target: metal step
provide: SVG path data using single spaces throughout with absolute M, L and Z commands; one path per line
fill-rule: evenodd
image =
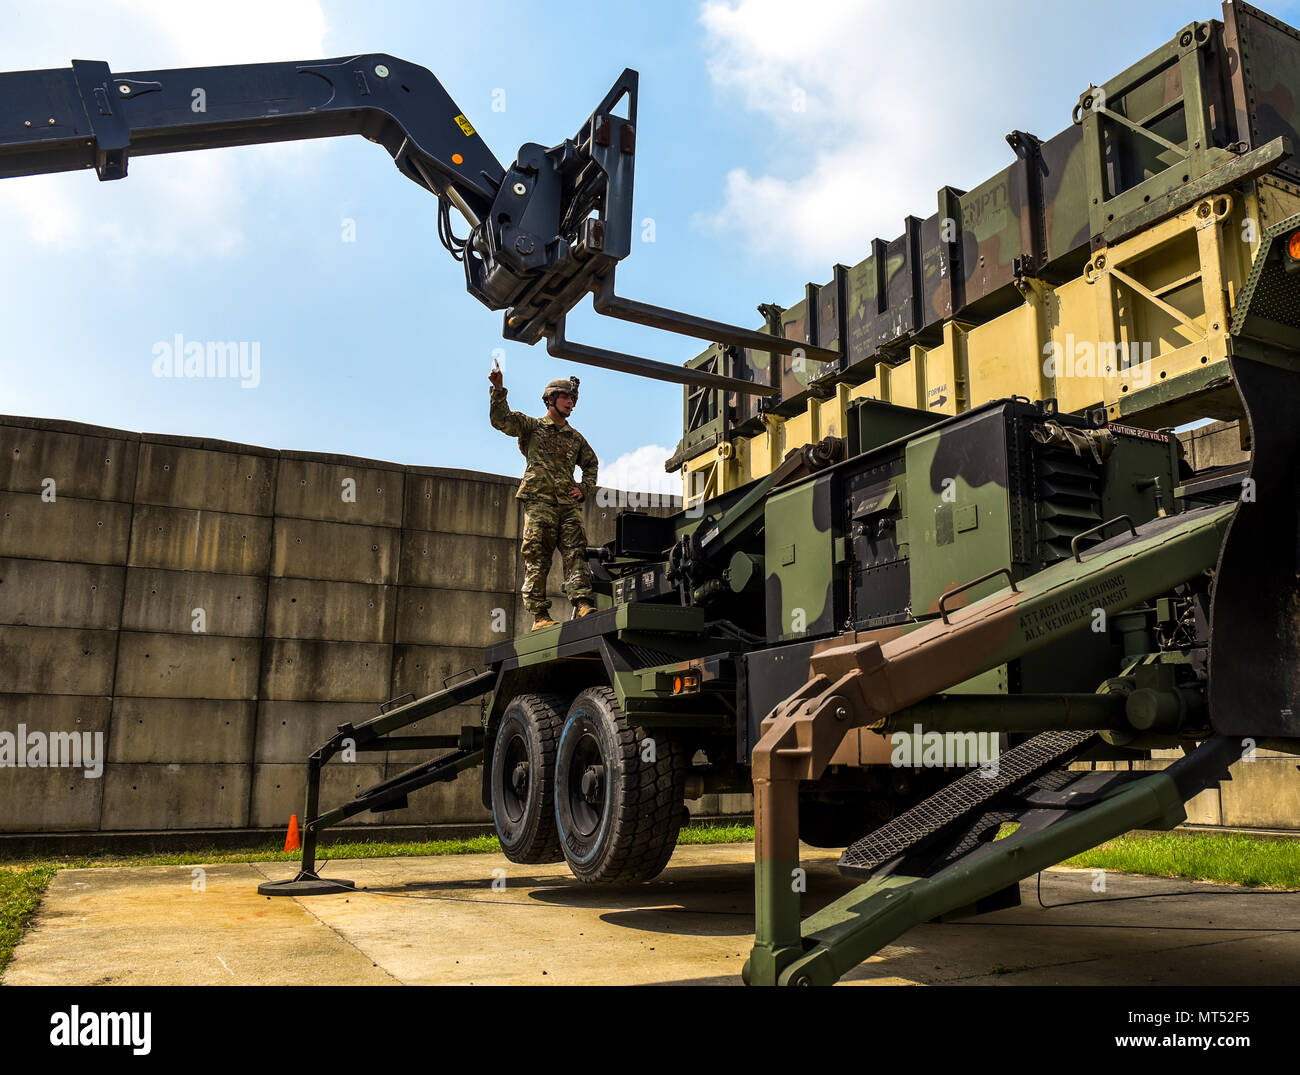
M 839 861 L 840 871 L 851 877 L 868 878 L 885 864 L 988 812 L 997 798 L 1067 764 L 1069 760 L 1089 746 L 1096 733 L 1092 731 L 1053 731 L 1040 734 L 999 756 L 996 776 L 988 769 L 977 769 L 959 778 L 915 806 L 874 830 L 846 848 Z

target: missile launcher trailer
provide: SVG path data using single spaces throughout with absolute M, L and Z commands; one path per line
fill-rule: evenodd
M 1185 818 L 1184 804 L 1256 747 L 1300 753 L 1299 435 L 1293 417 L 1300 394 L 1300 33 L 1243 3 L 1226 2 L 1222 19 L 1189 24 L 1159 50 L 1079 97 L 1068 127 L 1051 139 L 1013 130 L 1010 166 L 970 192 L 944 187 L 933 212 L 788 305 L 764 304 L 759 330 L 726 325 L 617 296 L 614 271 L 629 249 L 638 79 L 626 71 L 574 137 L 551 149 L 526 144 L 508 170 L 498 163 L 429 72 L 389 56 L 114 76 L 103 63 L 0 76 L 0 176 L 94 166 L 101 179 L 122 178 L 130 154 L 360 132 L 385 146 L 403 174 L 437 196 L 443 244 L 466 265 L 467 290 L 502 315 L 507 339 L 546 343 L 552 355 L 685 384 L 683 437 L 668 466 L 683 473 L 685 509 L 668 517 L 622 512 L 611 544 L 589 551 L 600 597 L 598 612 L 488 648 L 483 670 L 339 733 L 309 758 L 303 862 L 298 878 L 261 886 L 270 895 L 338 891 L 314 872 L 320 830 L 361 812 L 402 807 L 411 792 L 477 767 L 505 854 L 518 863 L 565 861 L 580 881 L 647 881 L 667 865 L 690 798 L 710 791 L 754 791 L 757 937 L 744 976 L 751 984 L 828 984 L 919 921 L 1008 905 L 1023 877 L 1135 827 L 1171 828 Z M 564 315 L 590 291 L 598 312 L 702 339 L 710 347 L 684 368 L 569 342 Z M 328 811 L 319 802 L 321 767 L 346 750 L 444 752 Z M 1240 419 L 1250 462 L 1192 473 L 1172 427 L 1203 417 Z M 840 869 L 862 883 L 842 899 L 801 922 L 799 840 L 844 849 Z M 391 734 L 430 715 L 482 696 L 482 722 L 454 736 Z M 1092 771 L 1071 764 L 1174 747 L 1185 755 L 1164 771 Z M 208 86 L 209 113 L 189 114 L 188 86 Z M 451 207 L 471 225 L 465 240 L 450 229 Z
M 1227 4 L 1223 22 L 1193 23 L 1157 53 L 1081 96 L 1072 125 L 1050 140 L 1013 131 L 1014 164 L 971 193 L 945 188 L 931 217 L 906 219 L 904 233 L 786 307 L 764 305 L 765 331 L 797 346 L 785 354 L 723 341 L 690 364 L 701 372 L 749 382 L 766 395 L 706 383 L 685 388 L 683 438 L 668 466 L 683 473 L 687 510 L 666 519 L 625 511 L 613 544 L 592 554 L 604 591 L 601 612 L 488 649 L 484 662 L 498 677 L 484 711 L 484 792 L 508 855 L 520 862 L 566 859 L 582 881 L 635 881 L 654 875 L 669 859 L 688 792 L 755 790 L 757 937 L 745 979 L 757 983 L 831 982 L 918 921 L 1013 903 L 1019 879 L 1134 827 L 1173 827 L 1190 797 L 1219 781 L 1247 745 L 1300 749 L 1294 677 L 1294 438 L 1280 412 L 1262 432 L 1256 416 L 1285 406 L 1300 386 L 1300 282 L 1288 244 L 1300 228 L 1295 116 L 1276 105 L 1300 90 L 1300 35 L 1242 4 Z M 1241 419 L 1255 449 L 1252 464 L 1193 475 L 1171 427 L 1202 417 Z M 840 868 L 864 884 L 801 924 L 797 842 L 845 848 Z M 1164 772 L 1069 769 L 1076 760 L 1147 757 L 1149 749 L 1183 747 L 1188 755 Z M 938 765 L 896 764 L 903 733 L 946 736 Z M 976 767 L 977 736 L 995 737 L 1001 753 Z M 1232 597 L 1214 583 L 1226 570 L 1241 575 Z M 1004 822 L 1019 823 L 1015 836 L 992 841 Z

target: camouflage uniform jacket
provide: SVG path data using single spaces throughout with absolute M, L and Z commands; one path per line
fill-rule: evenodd
M 540 419 L 508 409 L 506 389 L 491 388 L 490 422 L 495 428 L 518 438 L 521 450 L 527 459 L 526 470 L 516 495 L 519 500 L 564 504 L 576 504 L 569 495 L 569 489 L 575 485 L 581 490 L 584 501 L 590 498 L 596 487 L 598 459 L 583 436 L 570 425 L 560 428 L 547 416 Z M 582 482 L 575 482 L 573 475 L 575 465 L 582 469 Z

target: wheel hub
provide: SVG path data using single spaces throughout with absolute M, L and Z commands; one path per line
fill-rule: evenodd
M 600 802 L 603 795 L 604 773 L 604 767 L 600 765 L 590 765 L 582 774 L 580 787 L 584 800 L 594 805 Z
M 524 761 L 517 764 L 514 768 L 511 775 L 511 783 L 513 791 L 522 798 L 527 788 L 529 776 L 529 763 Z
M 527 813 L 530 772 L 528 744 L 522 734 L 514 734 L 504 743 L 499 773 L 501 805 L 505 815 L 513 825 L 520 823 Z
M 570 813 L 574 832 L 583 839 L 591 837 L 600 831 L 606 806 L 607 786 L 606 759 L 598 737 L 589 730 L 584 729 L 575 737 L 570 739 L 565 765 L 567 771 L 565 795 Z

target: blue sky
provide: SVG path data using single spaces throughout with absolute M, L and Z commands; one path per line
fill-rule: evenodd
M 619 270 L 621 294 L 751 326 L 758 301 L 795 302 L 807 281 L 825 281 L 835 260 L 853 265 L 868 253 L 871 236 L 896 237 L 906 213 L 929 216 L 940 184 L 969 188 L 1010 162 L 1003 134 L 1017 127 L 1048 138 L 1064 127 L 1081 89 L 1111 77 L 1195 20 L 1221 17 L 1217 3 L 1102 1 L 1079 5 L 778 2 L 751 0 L 655 4 L 479 2 L 474 5 L 296 0 L 193 5 L 142 0 L 11 4 L 0 49 L 0 71 L 67 66 L 73 57 L 106 60 L 114 71 L 315 58 L 383 50 L 431 68 L 504 165 L 524 141 L 552 144 L 572 135 L 625 65 L 641 72 L 635 217 L 653 220 L 653 242 L 641 242 Z M 502 342 L 499 317 L 465 294 L 462 270 L 437 243 L 435 200 L 401 176 L 381 147 L 353 138 L 135 159 L 125 181 L 102 184 L 87 172 L 0 181 L 0 320 L 0 412 L 420 464 L 519 473 L 516 444 L 488 426 L 486 376 L 499 347 L 514 407 L 540 413 L 539 390 L 551 378 L 576 372 L 584 384 L 574 422 L 602 458 L 602 476 L 647 488 L 680 435 L 681 388 L 556 362 L 543 351 Z M 183 338 L 258 343 L 260 384 L 154 377 L 155 344 Z M 569 338 L 680 364 L 702 349 L 693 341 L 596 318 L 586 303 L 570 317 Z M 1295 4 L 1274 2 L 1267 10 L 1295 24 Z

